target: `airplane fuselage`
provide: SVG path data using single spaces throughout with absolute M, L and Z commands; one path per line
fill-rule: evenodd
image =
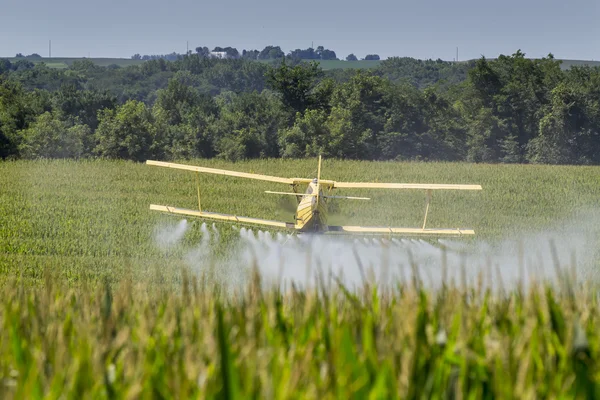
M 327 206 L 326 199 L 323 195 L 322 187 L 318 186 L 316 178 L 313 181 L 309 183 L 305 193 L 306 195 L 300 198 L 295 217 L 296 221 L 294 228 L 300 232 L 323 232 L 327 231 Z M 317 194 L 317 190 L 319 190 L 319 199 L 317 202 L 317 197 L 312 194 Z

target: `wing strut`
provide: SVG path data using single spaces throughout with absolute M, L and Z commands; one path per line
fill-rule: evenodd
M 427 191 L 427 198 L 425 212 L 424 222 L 422 228 L 424 231 L 426 225 L 429 208 L 430 203 L 432 195 L 432 191 L 433 190 L 429 189 Z
M 200 172 L 196 171 L 196 182 L 197 186 L 198 204 L 198 211 L 202 211 L 201 207 L 200 194 L 199 174 L 199 173 Z

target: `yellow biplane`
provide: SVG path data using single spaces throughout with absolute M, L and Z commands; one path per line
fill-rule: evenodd
M 168 213 L 241 224 L 258 225 L 291 230 L 297 233 L 344 233 L 393 235 L 391 234 L 410 235 L 474 235 L 474 230 L 457 228 L 426 228 L 428 212 L 433 190 L 482 190 L 481 185 L 447 184 L 380 183 L 354 182 L 343 182 L 320 179 L 321 171 L 321 156 L 319 156 L 317 178 L 286 178 L 195 166 L 157 161 L 147 160 L 146 164 L 150 165 L 191 171 L 196 173 L 198 200 L 198 210 L 185 209 L 169 206 L 151 204 L 149 209 Z M 266 181 L 290 185 L 293 192 L 283 192 L 267 191 L 265 193 L 296 196 L 298 202 L 294 223 L 253 218 L 205 211 L 201 210 L 200 197 L 199 173 L 206 173 Z M 331 191 L 338 188 L 397 189 L 416 189 L 425 190 L 426 194 L 425 214 L 422 226 L 417 228 L 345 226 L 333 226 L 327 224 L 327 199 L 343 199 L 370 200 L 370 198 L 331 195 Z M 298 186 L 308 184 L 304 193 L 298 193 Z

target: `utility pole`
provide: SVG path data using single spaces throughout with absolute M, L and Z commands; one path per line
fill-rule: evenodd
M 49 40 L 49 58 L 51 58 L 51 40 Z
M 458 45 L 456 48 L 456 61 L 458 62 L 459 59 L 458 54 L 459 54 L 458 49 Z

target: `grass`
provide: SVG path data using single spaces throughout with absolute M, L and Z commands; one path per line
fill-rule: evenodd
M 284 291 L 268 286 L 258 272 L 231 293 L 206 276 L 192 274 L 178 251 L 166 254 L 153 243 L 154 228 L 161 223 L 175 223 L 178 219 L 148 211 L 149 203 L 196 207 L 194 174 L 121 161 L 53 161 L 0 162 L 0 398 L 147 398 L 403 398 L 456 396 L 480 398 L 585 398 L 598 393 L 598 354 L 599 350 L 597 292 L 593 281 L 582 287 L 563 277 L 559 287 L 536 285 L 493 292 L 480 285 L 450 284 L 438 292 L 426 290 L 418 279 L 380 288 L 367 283 L 354 290 L 324 275 L 315 288 Z M 559 226 L 559 234 L 569 235 L 566 221 L 596 205 L 600 194 L 600 167 L 481 165 L 458 163 L 381 163 L 327 160 L 323 161 L 322 178 L 339 180 L 456 183 L 480 183 L 484 191 L 435 193 L 428 225 L 474 227 L 479 239 L 498 240 L 531 230 Z M 277 219 L 291 220 L 278 195 L 264 195 L 264 190 L 287 190 L 281 185 L 202 175 L 202 204 L 206 210 Z M 333 222 L 379 225 L 419 226 L 425 198 L 421 192 L 344 190 L 341 194 L 372 197 L 370 202 L 339 201 Z M 233 163 L 217 160 L 196 160 L 193 164 L 290 177 L 313 177 L 316 172 L 316 160 L 267 160 Z M 200 223 L 193 223 L 183 242 L 191 246 L 201 239 Z M 222 238 L 235 244 L 235 233 L 226 225 L 218 224 Z

